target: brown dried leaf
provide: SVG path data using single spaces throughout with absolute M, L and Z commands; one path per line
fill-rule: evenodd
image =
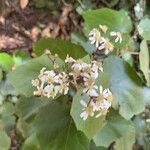
M 29 2 L 29 0 L 20 0 L 20 5 L 21 9 L 25 9 Z

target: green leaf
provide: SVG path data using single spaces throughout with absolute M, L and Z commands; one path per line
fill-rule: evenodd
M 0 82 L 2 80 L 3 76 L 3 72 L 1 68 L 0 69 Z
M 90 54 L 94 52 L 95 50 L 95 46 L 90 44 L 90 42 L 86 40 L 86 36 L 85 38 L 82 34 L 76 33 L 72 33 L 71 35 L 71 39 L 73 43 L 77 44 L 82 46 L 85 50 L 86 51 Z
M 132 28 L 132 23 L 127 13 L 128 12 L 122 11 L 116 11 L 111 9 L 105 8 L 101 8 L 103 9 L 90 10 L 83 13 L 83 17 L 85 21 L 84 28 L 85 33 L 87 36 L 89 32 L 94 28 L 99 28 L 99 25 L 107 25 L 108 27 L 108 32 L 113 31 L 118 31 L 122 33 L 122 39 L 123 39 L 121 43 L 117 43 L 113 42 L 112 43 L 116 49 L 126 48 L 130 46 L 129 45 L 131 40 L 131 38 L 129 34 L 131 32 Z M 105 35 L 108 36 L 109 34 Z
M 14 115 L 13 116 L 14 112 L 14 105 L 12 103 L 8 102 L 4 102 L 1 106 L 0 104 L 0 118 L 3 122 L 5 130 L 9 131 L 13 129 L 15 126 L 15 121 L 16 119 Z
M 139 56 L 140 62 L 140 67 L 143 72 L 145 76 L 146 82 L 147 80 L 147 84 L 149 87 L 150 83 L 149 70 L 150 69 L 149 66 L 149 60 L 150 62 L 149 55 L 150 55 L 149 52 L 147 44 L 145 40 L 143 40 L 140 45 L 140 52 Z
M 28 55 L 30 54 L 26 52 L 21 50 L 16 51 L 13 55 L 13 59 L 15 63 L 16 66 L 26 63 L 29 59 L 31 59 L 30 55 Z
M 144 89 L 144 98 L 146 105 L 150 105 L 150 88 L 146 87 Z
M 36 134 L 32 134 L 31 136 L 26 139 L 23 145 L 23 148 L 21 149 L 26 150 L 40 150 L 40 147 L 37 139 Z
M 44 106 L 48 104 L 49 102 L 47 98 L 35 97 L 25 98 L 27 97 L 20 97 L 20 99 L 19 99 L 17 104 L 16 105 L 16 113 L 19 117 L 20 118 L 24 119 L 25 120 L 29 119 L 29 118 L 38 113 L 39 109 Z
M 133 150 L 133 145 L 135 142 L 135 131 L 134 130 L 132 131 L 126 135 L 116 141 L 116 145 L 115 146 L 116 150 Z
M 17 93 L 14 88 L 8 80 L 7 79 L 0 82 L 0 90 L 2 95 L 4 96 L 13 95 L 17 95 Z
M 96 146 L 100 146 L 107 147 L 113 142 L 123 137 L 127 134 L 134 131 L 134 126 L 133 126 L 131 121 L 125 120 L 124 118 L 117 114 L 111 113 L 110 112 L 111 116 L 108 117 L 107 124 L 102 128 L 103 129 L 99 131 L 94 138 L 93 138 L 96 145 Z
M 48 49 L 50 50 L 52 54 L 58 54 L 61 59 L 65 59 L 67 54 L 72 57 L 76 59 L 84 57 L 87 54 L 82 47 L 75 44 L 68 42 L 70 41 L 65 41 L 57 39 L 48 38 L 46 39 L 42 39 L 35 43 L 34 47 L 33 47 L 35 52 L 38 56 L 44 53 L 45 50 Z
M 93 10 L 85 11 L 87 12 L 83 13 L 83 17 L 85 21 L 85 30 L 89 31 L 87 32 L 88 34 L 90 30 L 94 28 L 98 28 L 100 24 L 102 25 L 106 25 L 108 26 L 110 30 L 114 31 L 118 31 L 122 32 L 127 33 L 131 32 L 132 28 L 132 24 L 130 19 L 124 11 L 117 11 L 106 8 L 102 8 L 102 9 Z
M 65 108 L 60 104 L 55 102 L 50 102 L 52 103 L 48 105 L 44 107 L 43 107 L 37 115 L 37 117 L 35 121 L 35 129 L 39 143 L 42 148 L 42 149 L 47 150 L 51 149 L 52 150 L 87 150 L 89 146 L 89 142 L 88 140 L 82 132 L 78 131 L 77 130 L 71 118 L 67 109 Z
M 0 150 L 8 150 L 10 147 L 11 142 L 10 139 L 5 132 L 0 130 Z
M 107 148 L 99 146 L 96 146 L 94 142 L 92 140 L 90 146 L 89 150 L 107 150 Z
M 88 117 L 88 119 L 84 121 L 80 116 L 80 115 L 83 111 L 83 107 L 80 102 L 80 100 L 82 100 L 86 102 L 87 104 L 89 100 L 89 97 L 84 94 L 84 95 L 80 92 L 76 92 L 78 93 L 74 96 L 72 105 L 71 110 L 71 116 L 72 116 L 78 130 L 82 131 L 90 140 L 97 132 L 99 130 L 104 126 L 105 122 L 104 118 L 106 117 L 103 116 L 98 118 L 92 117 Z
M 20 118 L 19 119 L 17 123 L 17 128 L 19 132 L 20 130 L 20 132 L 24 138 L 31 136 L 34 132 L 34 125 L 33 123 L 36 116 L 40 109 L 46 105 L 48 105 L 50 101 L 48 98 L 40 97 L 30 97 L 28 98 L 21 96 L 18 101 L 15 108 L 16 112 L 15 111 L 16 115 Z
M 2 104 L 4 105 L 0 105 L 0 114 L 2 114 L 6 116 L 8 116 L 14 114 L 14 105 L 13 104 L 9 102 L 5 102 L 5 103 Z
M 134 61 L 133 60 L 132 54 L 128 52 L 127 52 L 122 56 L 123 60 L 124 60 L 130 64 L 130 66 L 133 66 Z
M 141 20 L 138 26 L 138 31 L 140 35 L 145 39 L 143 40 L 150 40 L 150 19 L 149 18 L 145 18 Z
M 53 69 L 53 65 L 50 59 L 45 55 L 43 55 L 39 57 L 28 61 L 28 63 L 19 66 L 13 71 L 8 74 L 8 78 L 9 80 L 12 84 L 16 90 L 19 94 L 22 94 L 28 97 L 32 96 L 35 89 L 30 82 L 34 79 L 38 77 L 40 70 L 44 67 L 46 67 L 48 69 Z
M 35 133 L 34 128 L 34 123 L 33 125 L 34 118 L 31 122 L 31 119 L 30 122 L 28 122 L 24 120 L 21 118 L 19 118 L 16 124 L 16 128 L 19 134 L 25 139 L 29 137 L 34 133 Z
M 6 71 L 10 71 L 12 68 L 14 64 L 14 62 L 11 56 L 6 53 L 0 53 L 0 68 L 1 66 L 3 70 Z
M 113 94 L 113 107 L 116 108 L 119 106 L 119 112 L 124 118 L 129 119 L 134 115 L 139 113 L 143 111 L 145 107 L 145 103 L 144 88 L 141 80 L 138 76 L 133 68 L 127 63 L 121 59 L 115 56 L 111 56 L 104 60 L 104 71 L 106 74 L 110 82 L 110 87 Z

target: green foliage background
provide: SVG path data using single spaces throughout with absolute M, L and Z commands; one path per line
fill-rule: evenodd
M 105 150 L 111 145 L 117 150 L 128 150 L 132 149 L 134 144 L 142 146 L 144 150 L 149 150 L 150 146 L 149 136 L 149 121 L 150 87 L 149 69 L 150 71 L 149 52 L 150 31 L 149 24 L 150 20 L 147 11 L 147 4 L 146 6 L 143 15 L 140 19 L 135 16 L 134 21 L 128 10 L 130 4 L 126 1 L 123 1 L 125 6 L 119 11 L 108 8 L 104 8 L 93 10 L 86 10 L 94 7 L 94 6 L 83 1 L 77 8 L 76 6 L 77 11 L 82 14 L 84 21 L 84 31 L 82 34 L 76 33 L 72 33 L 72 42 L 49 38 L 47 39 L 42 39 L 33 45 L 33 49 L 37 57 L 32 59 L 27 53 L 21 52 L 16 52 L 12 56 L 5 53 L 0 53 L 0 124 L 0 149 L 5 150 L 9 149 L 11 143 L 10 132 L 15 129 L 22 140 L 22 150 L 37 150 L 35 149 L 47 150 Z M 34 89 L 31 84 L 31 80 L 37 77 L 42 67 L 45 67 L 50 70 L 53 69 L 53 64 L 46 54 L 43 54 L 46 49 L 50 49 L 53 54 L 57 53 L 60 59 L 58 60 L 63 70 L 64 64 L 64 60 L 67 54 L 76 59 L 80 58 L 86 61 L 94 51 L 88 42 L 87 38 L 89 31 L 93 28 L 97 28 L 100 24 L 108 26 L 110 31 L 118 31 L 123 32 L 123 41 L 121 45 L 115 45 L 115 51 L 104 58 L 104 72 L 99 79 L 102 85 L 111 89 L 114 98 L 112 107 L 107 116 L 106 117 L 90 118 L 84 121 L 79 117 L 82 109 L 80 103 L 81 98 L 87 102 L 88 98 L 79 91 L 73 96 L 73 100 L 71 105 L 68 105 L 69 96 L 58 96 L 55 100 L 41 97 L 33 97 L 33 93 Z M 117 5 L 118 1 L 114 0 L 115 1 L 108 2 L 110 7 L 117 6 L 120 8 L 121 3 Z M 138 32 L 139 40 L 135 40 L 132 36 L 133 31 Z M 40 3 L 40 1 L 36 3 L 36 7 L 45 7 L 45 5 Z M 138 61 L 135 61 L 133 54 L 138 54 Z M 14 64 L 17 68 L 13 71 L 12 71 Z

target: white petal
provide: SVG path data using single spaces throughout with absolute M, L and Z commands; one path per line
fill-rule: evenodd
M 67 86 L 64 90 L 64 95 L 66 95 L 68 93 L 69 89 Z
M 97 78 L 99 74 L 98 75 L 98 71 L 94 72 L 95 73 L 91 72 L 91 77 L 94 77 L 96 79 Z
M 90 38 L 89 36 L 89 40 L 92 41 L 95 39 L 92 35 Z
M 116 37 L 115 42 L 116 44 L 119 40 L 119 37 Z
M 122 38 L 121 36 L 119 42 L 121 43 L 122 42 Z
M 94 117 L 97 118 L 101 116 L 101 113 L 99 113 Z
M 106 100 L 102 100 L 104 101 L 100 104 L 100 108 L 103 109 L 108 109 L 111 105 L 111 103 Z
M 82 117 L 84 121 L 85 120 L 88 118 L 88 113 L 85 111 L 81 113 L 80 115 L 81 119 Z
M 105 48 L 104 44 L 103 44 L 99 46 L 98 49 L 99 50 L 103 50 Z
M 96 48 L 100 47 L 99 46 L 99 41 L 96 41 Z
M 103 88 L 100 84 L 99 89 L 101 95 L 103 92 Z
M 90 90 L 86 93 L 90 95 L 88 96 L 98 96 L 98 92 L 97 94 L 96 90 L 92 89 Z
M 110 51 L 107 49 L 105 51 L 105 55 L 107 55 Z
M 94 44 L 95 43 L 95 39 L 94 38 L 91 42 L 91 44 Z
M 54 85 L 52 83 L 51 85 L 47 85 L 44 89 L 45 92 L 47 93 L 53 91 Z
M 117 33 L 113 31 L 111 32 L 110 33 L 111 36 L 116 36 L 117 34 Z
M 90 76 L 88 73 L 85 72 L 81 74 L 84 78 L 83 79 L 84 81 L 88 81 L 86 80 L 91 77 Z
M 108 89 L 104 89 L 103 94 L 104 94 L 108 93 Z
M 96 85 L 92 86 L 96 89 L 98 89 L 98 86 Z

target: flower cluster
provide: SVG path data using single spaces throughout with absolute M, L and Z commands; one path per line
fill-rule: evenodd
M 83 120 L 87 120 L 88 116 L 93 116 L 96 114 L 95 118 L 106 114 L 108 110 L 111 105 L 112 95 L 109 89 L 107 89 L 103 90 L 101 85 L 98 89 L 98 86 L 96 85 L 96 81 L 98 77 L 100 72 L 103 72 L 102 62 L 92 61 L 90 63 L 86 63 L 81 60 L 76 60 L 71 57 L 67 56 L 64 62 L 68 65 L 67 66 L 66 72 L 60 72 L 53 70 L 46 70 L 46 68 L 42 68 L 38 77 L 38 79 L 32 80 L 32 85 L 36 87 L 37 89 L 33 94 L 37 96 L 43 96 L 55 98 L 57 94 L 67 94 L 69 90 L 69 86 L 73 85 L 78 91 L 78 88 L 83 89 L 83 94 L 86 94 L 89 98 L 90 96 L 90 100 L 87 105 L 83 100 L 80 101 L 82 106 L 83 106 L 83 111 L 80 116 Z
M 42 68 L 38 77 L 38 79 L 32 80 L 32 85 L 36 87 L 37 89 L 37 91 L 33 91 L 35 92 L 33 94 L 37 96 L 45 96 L 49 98 L 50 97 L 54 98 L 58 93 L 63 94 L 64 94 L 64 95 L 68 93 L 69 88 L 69 84 L 67 74 L 64 72 L 56 73 L 55 71 L 51 70 L 49 71 L 45 69 L 47 68 Z
M 99 74 L 99 71 L 103 71 L 102 64 L 99 62 L 93 61 L 89 64 L 86 63 L 81 60 L 75 60 L 70 57 L 67 57 L 66 62 L 71 64 L 71 70 L 69 74 L 69 76 L 72 76 L 72 79 L 75 84 L 78 84 L 78 80 L 79 81 L 81 85 L 82 82 L 83 89 L 83 93 L 85 93 L 89 95 L 90 96 L 96 96 L 98 95 L 96 91 L 98 88 L 95 84 L 95 82 Z
M 112 44 L 108 38 L 104 37 L 104 36 L 107 32 L 108 31 L 108 27 L 104 25 L 100 25 L 99 28 L 99 29 L 94 28 L 89 34 L 89 39 L 91 42 L 91 44 L 95 44 L 95 45 L 97 49 L 97 50 L 101 51 L 102 49 L 105 53 L 106 54 L 107 54 L 113 50 L 114 48 L 113 44 Z M 116 37 L 115 38 L 115 42 L 119 42 L 121 43 L 122 41 L 122 37 L 120 32 L 116 32 L 112 31 L 114 32 L 110 32 L 110 36 Z
M 101 85 L 99 88 L 99 94 L 96 96 L 95 97 L 91 97 L 90 101 L 89 101 L 87 105 L 86 102 L 82 100 L 80 102 L 83 107 L 82 111 L 83 109 L 83 111 L 80 115 L 81 119 L 82 117 L 84 121 L 85 120 L 90 116 L 93 117 L 95 115 L 96 118 L 101 117 L 99 116 L 106 115 L 108 111 L 108 110 L 111 106 L 112 98 L 112 94 L 109 89 L 104 89 L 104 91 Z

